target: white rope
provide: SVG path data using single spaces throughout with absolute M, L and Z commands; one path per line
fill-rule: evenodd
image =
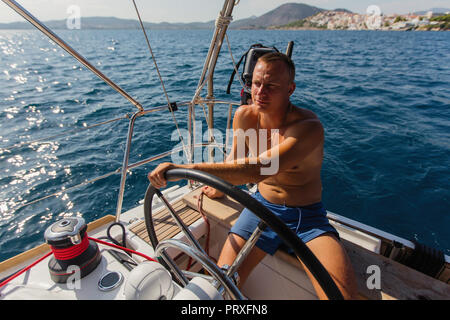
M 197 104 L 201 104 L 206 123 L 212 139 L 212 147 L 218 147 L 224 156 L 227 154 L 225 149 L 225 153 L 219 146 L 213 134 L 213 132 L 206 113 L 205 104 L 200 102 L 199 96 L 207 81 L 211 72 L 208 68 L 208 72 L 203 81 L 198 87 L 196 91 L 192 100 L 193 105 Z M 216 17 L 215 26 L 217 28 L 224 28 L 228 26 L 233 20 L 232 16 L 224 17 L 220 12 L 217 18 Z M 231 50 L 226 32 L 225 34 L 231 53 Z M 236 0 L 234 4 L 236 6 L 241 0 Z M 232 56 L 233 62 L 234 64 L 234 60 Z M 234 65 L 236 70 L 235 63 Z M 195 118 L 194 121 L 195 123 Z
M 221 28 L 225 27 L 229 25 L 233 19 L 232 16 L 225 17 L 219 14 L 220 15 L 216 18 L 215 25 L 216 27 Z

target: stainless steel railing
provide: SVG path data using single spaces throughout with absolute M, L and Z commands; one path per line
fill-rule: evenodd
M 116 220 L 118 221 L 122 208 L 125 185 L 128 170 L 137 166 L 136 164 L 130 166 L 128 162 L 132 143 L 132 138 L 136 119 L 150 113 L 163 110 L 169 107 L 173 116 L 173 112 L 169 98 L 166 106 L 157 107 L 146 110 L 142 105 L 90 63 L 80 54 L 70 46 L 29 12 L 14 0 L 1 0 L 6 4 L 81 63 L 87 68 L 138 108 L 138 111 L 131 116 L 114 119 L 104 123 L 108 123 L 120 120 L 126 118 L 130 118 L 128 129 L 127 140 L 122 164 L 120 184 L 116 210 Z M 223 8 L 217 21 L 215 31 L 205 63 L 196 93 L 191 101 L 186 103 L 181 103 L 180 106 L 186 105 L 189 107 L 188 124 L 189 133 L 192 139 L 189 143 L 189 150 L 184 150 L 187 154 L 189 161 L 192 161 L 193 148 L 197 145 L 192 134 L 193 130 L 194 106 L 198 104 L 202 105 L 208 127 L 213 127 L 212 119 L 207 117 L 204 105 L 208 105 L 209 116 L 212 117 L 213 113 L 213 107 L 217 104 L 229 104 L 228 119 L 227 125 L 230 125 L 232 106 L 240 104 L 233 102 L 227 102 L 215 100 L 212 93 L 212 78 L 214 73 L 214 69 L 228 25 L 231 20 L 231 15 L 234 6 L 238 4 L 240 0 L 225 0 Z M 200 92 L 207 81 L 208 85 L 208 99 L 200 99 Z M 51 196 L 61 194 L 58 192 L 21 205 L 20 208 L 37 202 L 43 199 Z M 77 186 L 80 186 L 91 182 L 99 180 L 99 178 L 94 178 Z M 44 140 L 46 139 L 39 139 L 32 142 L 23 143 L 25 144 Z M 141 161 L 139 165 L 150 162 L 151 161 Z M 117 170 L 109 174 L 103 175 L 106 176 L 117 173 Z M 215 142 L 213 136 L 209 143 Z M 150 157 L 156 159 L 160 159 L 160 156 Z M 208 73 L 208 81 L 204 80 Z M 172 154 L 173 150 L 165 155 Z M 13 145 L 10 149 L 18 147 Z M 135 4 L 135 6 L 139 17 L 139 13 Z M 22 146 L 23 142 L 17 145 Z M 72 189 L 76 186 L 69 188 Z
M 116 208 L 116 221 L 119 221 L 122 210 L 123 202 L 123 198 L 125 190 L 125 184 L 127 176 L 127 171 L 132 168 L 135 168 L 144 164 L 160 159 L 173 153 L 181 151 L 181 150 L 186 151 L 181 146 L 170 151 L 164 153 L 158 156 L 154 156 L 133 165 L 128 165 L 131 147 L 135 121 L 140 117 L 151 112 L 156 112 L 156 107 L 155 109 L 144 111 L 137 111 L 130 119 L 125 150 L 124 155 L 121 172 L 121 179 L 119 189 L 119 193 Z M 197 100 L 199 104 L 229 104 L 227 127 L 229 129 L 233 105 L 239 105 L 239 103 L 214 100 Z M 198 144 L 194 141 L 190 141 L 189 149 L 192 150 L 196 147 L 210 146 L 212 145 L 217 146 L 217 144 L 211 144 L 211 142 Z M 192 106 L 192 102 L 185 102 L 180 104 L 180 106 L 189 105 L 187 106 Z M 228 136 L 226 136 L 225 145 L 221 148 L 227 149 Z M 193 137 L 191 130 L 189 133 L 190 137 Z M 167 106 L 161 108 L 165 109 Z M 226 130 L 227 134 L 229 130 Z
M 120 183 L 116 209 L 116 219 L 118 220 L 121 214 L 125 189 L 125 184 L 128 171 L 135 169 L 144 165 L 167 157 L 184 150 L 183 146 L 176 147 L 158 154 L 153 155 L 143 160 L 129 164 L 129 157 L 132 146 L 132 139 L 135 122 L 138 118 L 158 112 L 168 112 L 167 105 L 164 105 L 137 112 L 133 116 L 128 115 L 94 124 L 85 127 L 63 131 L 59 134 L 46 137 L 31 141 L 22 142 L 6 148 L 2 148 L 3 151 L 7 150 L 9 151 L 27 145 L 51 140 L 79 132 L 99 127 L 100 126 L 116 122 L 120 120 L 129 119 L 129 125 L 122 166 L 115 170 L 94 178 L 86 180 L 81 183 L 72 186 L 66 187 L 62 190 L 49 194 L 37 199 L 14 206 L 12 211 L 16 211 L 23 208 L 34 204 L 49 198 L 61 195 L 61 194 L 104 179 L 116 174 L 121 174 L 121 179 Z M 233 105 L 238 107 L 239 103 L 226 101 L 212 100 L 199 100 L 198 102 L 202 104 L 209 103 L 213 103 L 216 105 L 228 105 L 228 111 L 227 130 L 230 126 Z M 225 139 L 225 144 L 221 144 L 209 142 L 202 142 L 193 144 L 193 148 L 216 147 L 227 150 L 228 135 Z M 190 100 L 176 104 L 181 108 L 191 105 Z

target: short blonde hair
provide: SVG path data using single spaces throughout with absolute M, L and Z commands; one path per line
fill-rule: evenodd
M 273 52 L 265 54 L 258 59 L 257 62 L 260 62 L 271 63 L 279 61 L 283 62 L 286 66 L 288 70 L 290 79 L 293 83 L 295 79 L 295 66 L 291 58 L 289 57 L 285 54 L 278 52 Z

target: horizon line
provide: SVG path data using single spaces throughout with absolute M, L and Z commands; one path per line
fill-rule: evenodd
M 165 23 L 172 24 L 183 24 L 202 23 L 206 23 L 213 22 L 216 20 L 213 19 L 205 21 L 189 21 L 191 22 L 176 21 L 172 22 L 168 21 L 153 22 L 149 21 L 143 21 L 143 23 L 161 24 Z M 136 18 L 130 18 L 114 16 L 104 16 L 96 15 L 94 16 L 84 16 L 86 17 L 81 16 L 80 19 L 87 18 L 112 18 L 122 20 L 130 20 L 138 22 L 140 21 Z M 354 12 L 344 8 L 338 8 L 334 9 L 324 9 L 324 11 L 334 11 L 340 9 L 346 10 L 352 13 L 363 15 L 368 13 L 362 13 Z M 59 18 L 55 19 L 44 20 L 38 19 L 43 22 L 62 21 L 67 20 L 67 17 L 63 18 Z M 15 21 L 7 22 L 0 22 L 0 24 L 24 23 L 28 22 L 24 19 Z M 410 12 L 406 13 L 382 13 L 388 15 L 406 15 L 413 14 L 416 12 Z M 232 21 L 235 21 L 249 19 L 253 17 L 261 17 L 252 15 L 246 18 L 237 19 Z M 428 12 L 433 10 L 419 10 L 418 12 Z

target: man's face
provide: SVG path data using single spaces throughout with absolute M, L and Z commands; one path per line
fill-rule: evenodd
M 263 112 L 267 110 L 275 111 L 277 109 L 285 107 L 289 102 L 289 98 L 295 89 L 295 83 L 291 81 L 287 67 L 282 61 L 270 62 L 272 63 L 260 62 L 257 63 L 254 70 L 252 82 L 252 97 L 254 105 L 258 107 L 259 111 Z

